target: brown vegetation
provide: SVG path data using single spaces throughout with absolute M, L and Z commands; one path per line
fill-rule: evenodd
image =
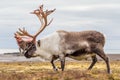
M 111 66 L 112 74 L 107 74 L 106 70 L 106 66 L 104 62 L 103 61 L 99 61 L 94 67 L 91 71 L 88 71 L 87 69 L 90 64 L 90 61 L 86 61 L 72 62 L 67 61 L 66 64 L 66 68 L 64 72 L 63 73 L 60 69 L 58 72 L 53 71 L 52 68 L 51 64 L 48 62 L 0 62 L 0 80 L 120 80 L 120 61 L 112 61 L 110 62 Z M 56 64 L 58 67 L 58 68 L 60 67 L 60 63 L 58 62 L 56 62 Z

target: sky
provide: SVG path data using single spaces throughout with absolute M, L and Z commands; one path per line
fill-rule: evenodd
M 40 23 L 36 16 L 32 14 L 28 14 L 39 7 L 39 5 L 43 4 L 46 10 L 47 9 L 52 9 L 56 8 L 56 11 L 49 16 L 49 19 L 52 18 L 54 19 L 52 23 L 39 35 L 37 39 L 39 39 L 52 33 L 57 30 L 77 31 L 94 30 L 98 31 L 104 34 L 106 38 L 105 50 L 108 51 L 112 50 L 118 52 L 116 51 L 120 51 L 120 7 L 120 0 L 58 0 L 60 1 L 56 0 L 1 0 L 0 5 L 0 49 L 17 49 L 18 47 L 16 43 L 16 41 L 14 37 L 14 33 L 19 29 L 17 28 L 21 28 L 25 27 L 29 33 L 34 34 L 39 28 L 40 27 Z

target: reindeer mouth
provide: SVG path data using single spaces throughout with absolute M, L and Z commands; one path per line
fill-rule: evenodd
M 34 52 L 36 51 L 36 47 L 34 43 L 30 43 L 30 45 L 25 49 L 24 54 L 25 57 L 28 58 L 34 57 Z

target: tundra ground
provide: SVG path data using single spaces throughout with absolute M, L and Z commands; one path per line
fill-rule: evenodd
M 120 61 L 111 61 L 110 63 L 112 74 L 107 74 L 106 70 L 106 66 L 104 61 L 100 61 L 96 63 L 96 64 L 91 71 L 88 71 L 87 69 L 89 66 L 91 62 L 89 61 L 78 61 L 74 62 L 76 61 L 69 62 L 71 61 L 66 61 L 65 71 L 62 72 L 61 69 L 58 70 L 58 72 L 53 71 L 52 68 L 51 64 L 48 62 L 0 62 L 0 80 L 120 80 Z M 60 63 L 57 60 L 56 65 L 59 69 L 60 67 Z

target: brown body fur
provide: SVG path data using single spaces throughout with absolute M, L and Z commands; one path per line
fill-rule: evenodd
M 99 47 L 100 49 L 100 47 L 103 48 L 105 43 L 105 39 L 103 35 L 104 34 L 99 33 L 101 32 L 93 31 L 89 31 L 75 32 L 60 31 L 58 31 L 61 38 L 61 44 L 64 50 L 68 50 L 66 49 L 73 50 L 79 50 L 77 51 L 82 50 L 83 50 L 87 52 L 88 53 L 92 52 L 92 49 Z M 86 44 L 83 43 L 86 42 Z
M 95 31 L 90 31 L 74 32 L 61 31 L 63 30 L 59 31 L 56 31 L 59 33 L 61 40 L 62 51 L 64 51 L 65 56 L 73 58 L 73 57 L 77 57 L 83 55 L 89 54 L 93 54 L 95 55 L 91 55 L 92 60 L 92 64 L 90 65 L 88 69 L 92 69 L 92 68 L 97 61 L 96 55 L 100 56 L 106 63 L 107 68 L 107 72 L 110 73 L 109 59 L 108 58 L 105 54 L 104 51 L 103 46 L 104 48 L 105 42 L 105 38 L 103 34 L 99 32 Z

